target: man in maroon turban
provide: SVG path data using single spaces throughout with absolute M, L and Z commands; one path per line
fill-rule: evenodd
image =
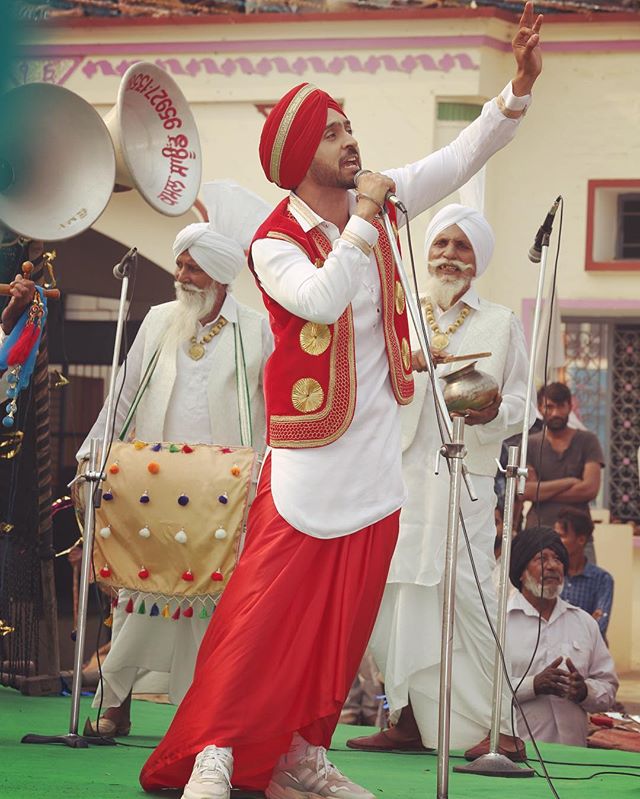
M 517 76 L 448 147 L 404 168 L 362 175 L 354 192 L 354 179 L 362 164 L 349 119 L 331 96 L 306 82 L 292 89 L 273 108 L 263 128 L 259 157 L 268 179 L 290 192 L 255 233 L 249 260 L 268 310 L 275 343 L 264 377 L 269 455 L 263 467 L 257 493 L 249 515 L 246 547 L 201 645 L 194 680 L 168 732 L 143 769 L 140 782 L 147 791 L 186 785 L 182 799 L 229 799 L 231 786 L 264 791 L 269 799 L 376 799 L 369 790 L 353 783 L 328 761 L 326 751 L 373 627 L 397 537 L 400 509 L 407 494 L 402 480 L 399 408 L 412 400 L 413 380 L 405 297 L 380 212 L 402 226 L 386 196 L 395 191 L 412 219 L 465 183 L 498 150 L 514 136 L 541 67 L 538 32 L 542 21 L 528 2 L 513 47 L 517 64 Z

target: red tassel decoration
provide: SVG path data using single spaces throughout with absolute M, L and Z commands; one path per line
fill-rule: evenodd
M 183 617 L 187 618 L 191 618 L 193 615 L 193 608 L 189 605 L 182 613 Z
M 133 613 L 134 607 L 133 599 L 129 597 L 129 600 L 127 604 L 125 609 L 126 613 Z
M 11 366 L 18 364 L 24 364 L 34 346 L 40 332 L 39 326 L 34 324 L 27 324 L 9 352 L 7 358 L 8 365 Z
M 178 620 L 180 617 L 180 607 L 178 606 L 175 611 L 172 615 L 171 618 L 174 620 Z

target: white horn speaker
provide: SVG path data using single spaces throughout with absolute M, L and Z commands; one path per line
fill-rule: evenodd
M 97 111 L 79 96 L 60 86 L 44 83 L 31 83 L 11 90 L 0 98 L 0 223 L 26 238 L 54 241 L 68 238 L 83 232 L 100 216 L 112 194 L 115 177 L 115 156 L 108 130 Z
M 135 187 L 154 209 L 169 216 L 178 216 L 188 211 L 196 200 L 200 185 L 202 160 L 198 130 L 186 99 L 173 79 L 157 66 L 146 62 L 139 62 L 128 68 L 121 81 L 116 105 L 104 119 L 112 138 L 116 154 L 116 191 Z

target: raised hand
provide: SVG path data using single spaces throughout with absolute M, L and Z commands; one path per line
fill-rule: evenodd
M 542 70 L 542 59 L 539 33 L 543 19 L 542 15 L 534 15 L 533 2 L 527 2 L 519 22 L 519 28 L 512 41 L 512 48 L 516 62 L 517 73 L 512 85 L 514 93 L 518 96 L 529 94 L 537 78 Z

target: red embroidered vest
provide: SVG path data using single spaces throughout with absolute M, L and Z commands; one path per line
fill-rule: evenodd
M 267 421 L 267 443 L 273 448 L 306 448 L 323 446 L 337 440 L 348 428 L 353 418 L 356 401 L 355 341 L 351 305 L 347 308 L 335 323 L 328 325 L 307 321 L 289 312 L 263 290 L 258 281 L 269 316 L 275 343 L 274 351 L 265 365 L 264 384 Z M 389 241 L 382 223 L 374 220 L 379 236 L 378 243 L 373 251 L 379 271 L 382 295 L 382 320 L 392 388 L 398 404 L 405 405 L 412 400 L 414 387 L 404 291 L 397 274 Z M 289 198 L 279 204 L 256 232 L 254 239 L 273 238 L 291 242 L 300 248 L 317 268 L 321 268 L 332 249 L 331 243 L 316 226 L 306 234 L 288 210 Z M 395 209 L 389 204 L 389 212 L 395 227 Z M 255 272 L 250 257 L 249 266 Z

